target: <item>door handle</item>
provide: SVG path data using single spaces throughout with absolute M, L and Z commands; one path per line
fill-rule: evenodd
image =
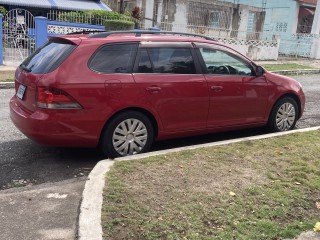
M 214 92 L 219 92 L 223 90 L 223 86 L 211 86 L 211 90 L 216 91 Z
M 161 87 L 155 86 L 150 86 L 152 87 L 147 87 L 146 89 L 147 91 L 152 93 L 156 93 L 161 91 Z

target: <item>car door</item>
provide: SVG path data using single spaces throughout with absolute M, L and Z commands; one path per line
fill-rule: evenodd
M 228 48 L 220 45 L 208 44 L 197 44 L 198 49 L 197 52 L 202 60 L 203 69 L 210 93 L 210 101 L 208 119 L 208 127 L 224 127 L 256 123 L 262 122 L 264 118 L 267 105 L 268 91 L 268 87 L 267 80 L 263 77 L 257 77 L 254 68 L 250 62 L 239 54 Z
M 193 60 L 196 56 L 191 43 L 156 43 L 141 43 L 140 50 L 134 72 L 133 76 L 136 83 L 145 93 L 150 104 L 157 113 L 161 121 L 164 131 L 186 131 L 198 129 L 205 129 L 209 103 L 209 96 L 207 84 L 203 75 L 200 71 L 200 66 L 198 61 Z

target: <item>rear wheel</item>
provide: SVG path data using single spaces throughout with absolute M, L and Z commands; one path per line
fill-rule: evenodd
M 278 132 L 290 130 L 294 128 L 296 124 L 298 117 L 298 107 L 296 101 L 290 97 L 284 97 L 279 100 L 275 105 L 272 110 L 269 120 L 269 128 L 273 131 Z
M 102 151 L 110 158 L 132 155 L 148 151 L 152 144 L 154 136 L 153 127 L 148 117 L 143 114 L 139 112 L 132 111 L 128 111 L 119 114 L 114 117 L 108 124 L 105 129 L 102 136 L 101 147 Z

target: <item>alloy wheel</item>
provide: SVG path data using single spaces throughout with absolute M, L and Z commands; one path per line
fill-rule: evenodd
M 146 144 L 147 144 L 148 134 L 147 128 L 143 122 L 137 119 L 131 119 L 127 119 L 121 122 L 115 129 L 113 133 L 112 139 L 112 143 L 115 150 L 119 155 L 124 156 L 136 154 L 142 151 Z
M 296 111 L 294 105 L 288 102 L 282 104 L 279 108 L 276 115 L 276 122 L 277 128 L 281 131 L 285 131 L 291 129 L 295 121 L 296 115 Z

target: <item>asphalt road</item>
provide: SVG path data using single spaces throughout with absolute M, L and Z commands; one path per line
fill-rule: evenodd
M 95 149 L 78 149 L 58 148 L 42 146 L 28 139 L 14 127 L 10 120 L 8 105 L 9 100 L 14 93 L 14 89 L 0 89 L 0 190 L 15 187 L 50 182 L 58 182 L 64 180 L 76 178 L 80 178 L 87 175 L 98 161 L 103 159 L 102 153 Z M 304 115 L 297 125 L 297 128 L 304 128 L 320 125 L 320 75 L 307 75 L 303 76 L 294 76 L 303 86 L 307 98 L 306 109 Z M 203 143 L 228 139 L 262 134 L 268 131 L 263 128 L 253 129 L 226 133 L 214 134 L 196 137 L 165 141 L 154 144 L 153 150 L 157 150 Z

